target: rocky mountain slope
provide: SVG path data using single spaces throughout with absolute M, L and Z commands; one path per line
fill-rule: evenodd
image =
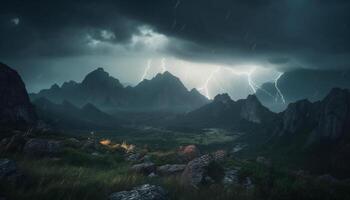
M 200 108 L 189 113 L 184 116 L 177 122 L 179 126 L 199 127 L 208 128 L 217 127 L 242 129 L 243 127 L 247 127 L 257 125 L 262 125 L 267 124 L 274 120 L 277 116 L 276 114 L 270 111 L 261 104 L 255 95 L 249 95 L 246 99 L 242 99 L 237 101 L 231 99 L 228 94 L 221 94 L 216 96 L 212 102 Z
M 125 87 L 116 79 L 112 77 L 100 67 L 98 69 L 88 74 L 80 84 L 73 81 L 67 82 L 60 87 L 56 84 L 49 89 L 43 90 L 36 94 L 32 94 L 31 96 L 33 100 L 44 97 L 53 102 L 58 103 L 62 103 L 65 99 L 76 105 L 80 106 L 91 103 L 103 109 L 142 111 L 166 110 L 167 111 L 188 111 L 199 107 L 207 103 L 208 99 L 203 96 L 195 89 L 188 91 L 179 79 L 168 72 L 161 74 L 159 74 L 151 80 L 144 80 L 135 87 Z
M 98 130 L 111 130 L 115 129 L 119 127 L 119 121 L 111 116 L 101 111 L 92 104 L 87 104 L 80 108 L 65 100 L 62 104 L 56 104 L 44 98 L 40 98 L 33 102 L 35 106 L 39 116 L 39 118 L 43 120 L 53 128 L 56 130 Z
M 4 64 L 0 63 L 0 129 L 14 128 L 17 129 L 25 129 L 31 126 L 34 126 L 37 120 L 34 108 L 30 102 L 25 86 L 21 78 L 17 72 L 8 66 Z
M 309 101 L 313 102 L 321 100 L 326 97 L 331 90 L 336 87 L 341 88 L 345 88 L 350 89 L 350 70 L 337 71 L 325 70 L 308 70 L 298 70 L 287 72 L 282 75 L 278 81 L 278 87 L 284 97 L 285 103 L 283 103 L 281 97 L 279 96 L 274 83 L 266 83 L 261 86 L 261 89 L 258 89 L 256 94 L 261 102 L 266 106 L 272 110 L 277 111 L 283 111 L 288 105 L 290 103 L 304 99 L 309 99 Z M 266 90 L 269 94 L 265 93 Z

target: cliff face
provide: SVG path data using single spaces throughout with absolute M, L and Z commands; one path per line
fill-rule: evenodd
M 37 119 L 33 105 L 31 104 L 24 84 L 21 78 L 16 71 L 4 64 L 0 63 L 0 129 L 13 128 L 20 129 L 24 129 L 35 124 Z
M 290 104 L 286 110 L 280 115 L 282 116 L 278 127 L 274 133 L 279 136 L 296 135 L 301 133 L 307 131 L 309 135 L 308 143 L 320 142 L 325 143 L 336 142 L 348 137 L 348 134 L 350 126 L 350 93 L 348 90 L 335 88 L 321 101 L 313 103 L 306 100 L 302 100 L 295 103 Z

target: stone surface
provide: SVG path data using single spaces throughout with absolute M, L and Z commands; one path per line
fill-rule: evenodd
M 209 184 L 213 181 L 210 180 L 219 181 L 218 180 L 223 178 L 224 174 L 224 172 L 220 165 L 218 165 L 210 155 L 204 155 L 200 157 L 193 160 L 188 163 L 186 167 L 181 176 L 181 183 L 184 185 L 189 185 L 194 187 L 198 187 L 201 184 L 205 184 L 209 183 Z M 209 180 L 211 181 L 209 182 L 207 181 Z
M 227 170 L 226 172 L 225 170 L 225 175 L 222 181 L 222 182 L 225 186 L 234 185 L 239 183 L 238 170 Z
M 29 127 L 34 126 L 37 120 L 34 108 L 30 102 L 25 86 L 21 78 L 17 72 L 4 64 L 0 63 L 0 129 L 11 128 L 21 129 L 25 130 Z
M 117 192 L 110 195 L 108 199 L 111 200 L 167 200 L 167 193 L 162 187 L 153 185 L 146 184 L 141 186 L 133 188 L 133 189 L 134 190 Z
M 31 139 L 25 144 L 24 149 L 24 153 L 34 156 L 52 156 L 59 153 L 63 151 L 63 146 L 61 142 L 53 140 L 39 139 Z
M 151 162 L 146 162 L 148 163 L 144 163 L 133 165 L 130 169 L 131 172 L 145 174 L 143 175 L 147 175 L 151 174 L 151 173 L 156 171 L 156 166 L 155 164 Z
M 177 164 L 169 165 L 171 164 L 167 164 L 162 166 L 161 166 L 157 168 L 157 172 L 162 175 L 175 175 L 183 172 L 186 167 L 186 165 L 182 164 Z

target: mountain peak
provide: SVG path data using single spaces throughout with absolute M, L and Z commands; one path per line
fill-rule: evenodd
M 260 102 L 255 94 L 251 94 L 247 96 L 247 101 L 252 102 L 258 102 L 260 105 Z
M 178 77 L 175 76 L 168 71 L 163 72 L 165 73 L 158 73 L 155 77 L 154 79 L 161 79 L 159 78 L 164 79 L 175 79 L 179 80 Z
M 232 101 L 232 100 L 228 94 L 226 93 L 222 93 L 224 94 L 219 94 L 214 97 L 214 102 L 220 102 L 225 104 Z
M 110 76 L 110 74 L 100 67 L 93 71 L 88 74 L 84 79 L 82 83 L 82 85 L 83 85 L 89 88 L 123 88 L 123 85 L 118 81 L 120 80 L 113 78 L 115 77 Z

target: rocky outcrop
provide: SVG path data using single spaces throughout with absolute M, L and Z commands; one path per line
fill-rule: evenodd
M 0 63 L 0 128 L 8 128 L 25 129 L 31 126 L 34 126 L 37 120 L 34 108 L 30 102 L 25 86 L 21 78 L 17 72 L 4 64 Z
M 130 171 L 134 173 L 138 173 L 146 175 L 148 175 L 156 171 L 156 165 L 154 163 L 150 162 L 146 162 L 144 163 L 133 165 L 130 169 Z
M 165 165 L 159 166 L 157 169 L 157 173 L 159 173 L 161 175 L 176 175 L 182 173 L 186 167 L 186 165 L 182 164 L 167 164 Z
M 224 169 L 214 161 L 213 157 L 207 154 L 193 160 L 188 163 L 184 171 L 181 176 L 181 182 L 183 185 L 197 187 L 203 184 L 210 184 L 217 181 L 221 181 L 224 176 Z
M 321 111 L 318 118 L 317 122 L 317 126 L 314 130 L 311 140 L 324 140 L 337 141 L 344 138 L 345 134 L 349 133 L 350 127 L 350 94 L 349 90 L 333 89 L 330 93 L 321 103 L 319 107 Z
M 269 123 L 274 120 L 277 116 L 276 114 L 270 111 L 261 104 L 255 95 L 249 95 L 246 99 L 242 99 L 237 101 L 233 101 L 228 94 L 218 94 L 212 102 L 202 107 L 187 114 L 183 117 L 177 121 L 178 126 L 206 128 L 210 128 L 214 127 L 221 128 L 228 128 L 243 129 L 248 127 L 252 127 L 252 125 L 259 125 Z
M 280 136 L 297 133 L 299 131 L 301 131 L 309 127 L 312 127 L 317 119 L 314 119 L 318 116 L 315 116 L 314 111 L 313 104 L 307 100 L 302 100 L 295 103 L 291 103 L 282 115 L 282 120 L 279 127 L 276 131 L 276 133 Z
M 312 144 L 316 142 L 321 143 L 330 143 L 339 141 L 348 137 L 346 134 L 350 129 L 350 93 L 348 90 L 335 88 L 328 94 L 326 98 L 321 101 L 313 103 L 306 100 L 302 100 L 295 103 L 290 104 L 286 110 L 280 115 L 282 116 L 281 121 L 275 132 L 276 136 L 285 136 L 299 134 L 308 134 L 308 140 L 304 143 Z
M 65 83 L 60 87 L 56 84 L 49 89 L 43 90 L 36 94 L 31 95 L 32 99 L 46 98 L 55 103 L 62 103 L 65 99 L 76 105 L 82 106 L 88 103 L 91 103 L 101 108 L 109 109 L 110 108 L 120 108 L 124 110 L 130 110 L 134 111 L 141 110 L 153 110 L 184 111 L 192 110 L 208 103 L 208 99 L 202 95 L 195 89 L 188 91 L 187 89 L 179 79 L 168 72 L 157 74 L 152 80 L 144 80 L 134 87 L 125 87 L 116 79 L 111 76 L 102 68 L 98 68 L 87 75 L 83 81 L 79 83 L 72 81 Z
M 63 150 L 63 146 L 61 142 L 53 140 L 39 139 L 30 139 L 25 145 L 23 150 L 25 154 L 33 156 L 52 156 L 57 155 L 57 154 L 62 152 Z
M 111 200 L 168 200 L 167 193 L 162 187 L 153 185 L 146 184 L 141 186 L 133 188 L 133 189 L 134 190 L 117 192 L 110 195 L 108 199 Z

